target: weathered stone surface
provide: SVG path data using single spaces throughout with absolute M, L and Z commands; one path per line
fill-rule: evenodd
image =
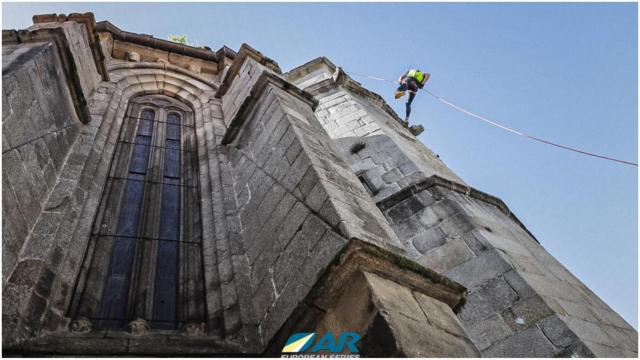
M 569 346 L 576 341 L 576 336 L 567 326 L 562 319 L 556 315 L 552 315 L 540 322 L 540 328 L 548 339 L 556 346 L 562 348 L 570 347 Z
M 467 322 L 465 328 L 469 334 L 470 337 L 479 350 L 484 350 L 492 344 L 504 338 L 513 334 L 513 332 L 501 317 L 500 315 L 494 313 L 493 315 L 485 319 L 478 320 L 474 322 Z
M 597 324 L 571 317 L 564 317 L 563 321 L 564 320 L 568 328 L 570 329 L 583 340 L 614 347 L 616 346 L 615 342 L 611 338 L 605 331 L 604 329 Z
M 440 229 L 439 227 L 432 227 L 421 232 L 415 235 L 411 240 L 411 241 L 414 246 L 420 253 L 425 254 L 430 250 L 443 245 L 446 241 L 444 233 Z
M 361 354 L 369 356 L 477 356 L 478 352 L 468 339 L 466 333 L 450 308 L 457 301 L 452 298 L 445 303 L 441 301 L 445 292 L 456 292 L 463 289 L 452 282 L 435 286 L 426 285 L 431 281 L 439 281 L 436 274 L 425 269 L 419 270 L 408 263 L 396 262 L 396 256 L 372 245 L 355 240 L 343 249 L 342 254 L 323 277 L 283 328 L 286 333 L 315 328 L 317 333 L 355 331 L 364 337 L 358 346 Z M 283 333 L 275 338 L 279 341 L 271 345 L 275 351 L 282 341 L 286 340 Z M 415 271 L 425 271 L 414 279 Z M 308 309 L 323 309 L 315 313 Z
M 554 347 L 544 335 L 538 327 L 534 326 L 515 334 L 494 344 L 482 352 L 482 357 L 498 357 L 502 354 L 509 354 L 513 357 L 550 357 L 554 355 L 555 351 Z
M 91 14 L 36 16 L 37 25 L 25 32 L 3 32 L 3 346 L 19 354 L 70 355 L 220 355 L 259 354 L 270 341 L 282 338 L 294 319 L 305 319 L 300 324 L 318 324 L 322 315 L 346 332 L 356 327 L 365 334 L 363 354 L 384 356 L 477 356 L 476 346 L 487 356 L 637 356 L 637 332 L 544 250 L 501 200 L 467 186 L 433 152 L 421 145 L 382 98 L 367 90 L 326 59 L 317 59 L 282 76 L 276 63 L 245 44 L 237 54 L 225 47 L 216 53 L 124 32 L 109 23 L 96 24 Z M 137 335 L 101 330 L 99 322 L 80 335 L 64 329 L 78 315 L 97 316 L 110 263 L 117 213 L 124 182 L 114 186 L 114 176 L 128 176 L 129 161 L 119 141 L 137 132 L 132 106 L 171 102 L 158 115 L 181 109 L 189 114 L 182 125 L 181 160 L 189 171 L 181 175 L 182 217 L 180 240 L 180 315 L 188 318 L 171 332 L 158 332 L 147 317 L 155 286 L 157 258 L 140 254 L 159 254 L 157 223 L 145 221 L 135 263 L 133 305 L 123 326 L 137 318 L 151 325 L 138 327 Z M 141 210 L 147 216 L 161 213 L 162 188 L 165 178 L 163 140 L 169 127 L 162 121 L 154 129 L 146 178 L 148 185 Z M 339 256 L 355 238 L 393 252 L 373 252 L 380 258 L 347 262 Z M 335 279 L 338 287 L 320 296 L 335 272 L 346 277 Z M 358 284 L 347 281 L 353 273 L 367 273 Z M 452 280 L 468 287 L 463 306 L 463 288 Z
M 470 288 L 467 299 L 458 316 L 466 326 L 472 326 L 476 337 L 471 336 L 479 348 L 488 349 L 501 340 L 486 335 L 483 331 L 495 328 L 495 333 L 505 337 L 534 325 L 542 328 L 541 322 L 550 315 L 567 316 L 589 322 L 603 328 L 607 322 L 617 322 L 619 326 L 629 327 L 605 312 L 598 318 L 596 309 L 607 308 L 604 304 L 538 245 L 515 218 L 504 212 L 504 205 L 485 196 L 469 190 L 458 190 L 457 185 L 438 180 L 442 187 L 431 185 L 427 182 L 422 185 L 408 188 L 379 203 L 404 245 L 407 255 L 415 258 L 421 263 L 440 271 Z M 442 231 L 447 241 L 423 254 L 417 254 L 416 244 L 410 240 L 417 234 L 435 228 Z M 559 350 L 558 354 L 588 355 L 592 353 L 584 343 L 585 338 L 574 333 L 571 337 L 565 336 L 571 343 Z M 426 193 L 431 195 L 426 207 L 412 214 L 399 204 L 411 203 L 406 197 L 415 198 Z M 616 328 L 609 328 L 610 337 L 616 338 L 622 335 Z M 621 347 L 628 338 L 624 337 L 619 343 Z M 394 212 L 397 206 L 406 212 Z M 499 351 L 510 351 L 506 347 Z
M 536 294 L 532 287 L 526 282 L 518 272 L 514 271 L 510 271 L 506 273 L 505 272 L 504 277 L 505 281 L 513 288 L 521 299 L 525 299 L 532 296 Z
M 460 311 L 459 316 L 464 322 L 476 321 L 487 317 L 492 314 L 498 314 L 513 304 L 518 298 L 517 294 L 510 288 L 502 278 L 495 278 L 488 281 L 475 289 L 467 295 L 467 301 Z
M 450 308 L 445 304 L 418 292 L 414 292 L 413 295 L 417 301 L 428 321 L 431 325 L 462 338 L 468 337 L 463 326 L 455 316 L 445 316 L 445 314 L 450 314 Z
M 471 259 L 474 255 L 465 242 L 459 239 L 453 239 L 448 241 L 444 244 L 429 251 L 419 258 L 418 262 L 424 266 L 435 270 L 442 273 L 447 271 Z
M 520 330 L 518 329 L 526 328 L 535 324 L 540 320 L 545 318 L 553 314 L 553 310 L 544 302 L 542 298 L 535 296 L 516 302 L 508 309 L 502 312 L 503 317 L 508 324 L 514 329 Z
M 456 281 L 458 281 L 464 285 L 471 288 L 504 273 L 511 268 L 508 264 L 497 251 L 493 250 L 485 252 L 465 263 L 445 272 L 445 275 Z

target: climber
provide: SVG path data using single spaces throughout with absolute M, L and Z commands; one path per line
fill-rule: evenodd
M 419 70 L 415 69 L 411 69 L 401 76 L 398 81 L 400 84 L 395 93 L 395 99 L 398 99 L 403 96 L 408 89 L 409 93 L 409 97 L 406 103 L 406 116 L 404 121 L 404 125 L 408 127 L 410 112 L 411 114 L 411 104 L 418 90 L 423 88 L 425 84 L 428 80 L 430 76 L 430 73 L 425 73 Z

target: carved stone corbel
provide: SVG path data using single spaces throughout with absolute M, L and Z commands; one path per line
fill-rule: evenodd
M 84 317 L 78 317 L 71 322 L 69 326 L 72 333 L 87 333 L 92 331 L 92 324 L 90 320 L 88 318 Z
M 144 335 L 148 333 L 150 329 L 150 327 L 146 321 L 146 320 L 139 318 L 129 322 L 128 327 L 131 334 L 136 335 Z

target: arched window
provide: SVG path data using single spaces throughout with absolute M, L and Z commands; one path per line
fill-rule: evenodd
M 152 329 L 177 329 L 188 323 L 206 323 L 205 295 L 202 265 L 200 199 L 193 113 L 187 106 L 162 94 L 132 99 L 122 126 L 92 234 L 90 244 L 71 309 L 73 317 L 88 317 L 97 328 L 124 328 L 133 320 L 144 319 Z

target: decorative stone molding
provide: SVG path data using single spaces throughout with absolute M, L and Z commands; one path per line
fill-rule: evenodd
M 490 204 L 495 206 L 514 221 L 530 236 L 537 242 L 540 243 L 536 238 L 515 215 L 510 210 L 508 206 L 499 198 L 481 191 L 469 186 L 446 179 L 436 175 L 432 176 L 424 180 L 406 187 L 400 191 L 378 202 L 377 205 L 383 212 L 411 196 L 434 186 L 440 186 Z
M 127 53 L 127 60 L 131 62 L 139 62 L 140 60 L 140 54 L 136 52 L 132 51 Z
M 406 287 L 434 298 L 446 304 L 455 312 L 464 302 L 465 287 L 453 281 L 402 256 L 353 237 L 341 252 L 327 268 L 309 295 L 313 299 L 313 304 L 322 309 L 331 307 L 339 294 L 346 288 L 349 280 L 355 273 L 364 271 L 376 274 Z
M 202 336 L 206 336 L 208 331 L 207 326 L 205 323 L 187 323 L 182 327 L 181 332 L 182 335 L 191 337 Z
M 80 317 L 78 318 L 73 320 L 69 325 L 71 332 L 76 333 L 88 333 L 92 331 L 92 324 L 90 320 L 88 318 L 84 317 Z
M 140 336 L 141 335 L 145 335 L 149 332 L 150 328 L 149 324 L 143 319 L 138 318 L 130 322 L 129 321 L 128 328 L 130 333 L 134 335 Z
M 107 21 L 96 23 L 96 31 L 102 41 L 103 51 L 112 59 L 132 61 L 129 57 L 129 53 L 134 52 L 139 53 L 139 62 L 162 62 L 174 65 L 195 73 L 201 74 L 211 80 L 218 77 L 220 70 L 229 59 L 226 55 L 218 61 L 218 55 L 208 47 L 196 47 L 156 38 L 150 35 L 134 33 L 123 31 Z
M 108 69 L 110 73 L 120 70 L 135 69 L 154 69 L 168 71 L 189 77 L 194 80 L 205 84 L 214 90 L 218 90 L 218 85 L 210 80 L 205 78 L 199 74 L 194 73 L 175 65 L 169 63 L 164 59 L 159 59 L 155 62 L 124 63 L 118 63 L 110 65 Z
M 139 45 L 145 46 L 178 54 L 203 60 L 216 62 L 219 60 L 213 51 L 161 39 L 154 38 L 153 36 L 144 34 L 138 34 L 124 31 L 107 21 L 103 21 L 96 23 L 95 27 L 97 32 L 106 32 L 111 33 L 114 39 Z

